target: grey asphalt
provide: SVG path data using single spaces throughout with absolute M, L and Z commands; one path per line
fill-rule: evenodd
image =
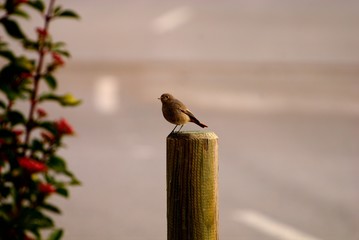
M 170 92 L 179 98 L 204 122 L 219 136 L 219 166 L 220 239 L 269 240 L 277 239 L 236 220 L 235 212 L 250 209 L 307 234 L 322 240 L 356 240 L 359 236 L 359 162 L 359 131 L 358 94 L 358 68 L 328 65 L 320 66 L 234 64 L 160 63 L 72 63 L 58 75 L 62 80 L 61 92 L 70 91 L 85 101 L 78 109 L 60 109 L 52 105 L 44 106 L 56 116 L 66 116 L 77 131 L 76 137 L 69 138 L 62 154 L 84 184 L 80 187 L 72 188 L 70 200 L 54 199 L 63 208 L 63 216 L 57 218 L 60 226 L 65 228 L 65 239 L 73 240 L 84 239 L 166 239 L 165 139 L 173 127 L 162 118 L 161 105 L 157 98 L 164 92 Z M 104 112 L 97 96 L 100 82 L 108 82 L 109 77 L 116 88 L 117 105 Z M 199 130 L 195 124 L 187 124 L 183 130 Z
M 67 139 L 67 147 L 61 152 L 84 186 L 71 189 L 70 201 L 55 197 L 55 202 L 60 204 L 64 214 L 56 219 L 59 226 L 65 228 L 65 240 L 99 239 L 114 240 L 166 240 L 165 139 L 173 127 L 162 118 L 158 97 L 165 92 L 170 92 L 180 99 L 219 136 L 219 164 L 220 240 L 295 240 L 269 234 L 238 219 L 238 213 L 252 211 L 319 240 L 359 240 L 359 94 L 359 60 L 358 1 L 286 1 L 282 0 L 174 1 L 157 0 L 145 1 L 90 0 L 78 1 L 63 0 L 57 2 L 67 8 L 78 10 L 82 18 L 76 22 L 64 20 L 54 22 L 50 29 L 55 40 L 65 41 L 74 58 L 56 75 L 60 80 L 60 92 L 71 92 L 85 101 L 78 109 L 61 109 L 52 104 L 44 107 L 55 117 L 65 116 L 77 131 L 76 137 Z M 23 29 L 32 37 L 37 26 L 31 25 Z M 196 125 L 190 124 L 184 130 L 198 129 Z

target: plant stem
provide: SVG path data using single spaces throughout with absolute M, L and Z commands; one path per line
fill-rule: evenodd
M 39 59 L 38 63 L 34 77 L 34 88 L 31 95 L 30 102 L 30 108 L 28 117 L 28 121 L 26 129 L 25 144 L 26 147 L 29 143 L 30 137 L 31 132 L 33 128 L 34 114 L 37 103 L 37 98 L 40 80 L 46 52 L 45 51 L 45 44 L 46 36 L 41 36 L 40 33 L 38 37 L 39 47 L 38 51 Z M 53 9 L 55 2 L 55 0 L 51 0 L 49 4 L 48 10 L 44 20 L 44 27 L 43 29 L 46 34 L 48 31 L 50 21 L 51 21 Z M 26 150 L 27 149 L 24 149 L 24 154 Z

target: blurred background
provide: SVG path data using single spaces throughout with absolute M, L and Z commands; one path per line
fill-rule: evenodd
M 142 239 L 157 240 L 166 239 L 165 139 L 173 127 L 163 119 L 158 96 L 167 91 L 182 100 L 208 128 L 219 136 L 219 165 L 220 239 L 225 240 L 355 240 L 359 239 L 359 48 L 359 1 L 314 0 L 292 1 L 279 0 L 175 1 L 156 0 L 148 1 L 102 0 L 75 1 L 65 0 L 57 2 L 79 12 L 82 18 L 79 22 L 63 20 L 51 26 L 56 39 L 66 41 L 73 57 L 57 75 L 62 82 L 60 92 L 71 92 L 85 102 L 77 109 L 60 109 L 53 106 L 47 108 L 55 115 L 66 116 L 76 129 L 77 136 L 67 140 L 67 147 L 62 153 L 69 161 L 69 165 L 83 182 L 83 186 L 71 189 L 70 201 L 59 198 L 54 199 L 63 208 L 63 215 L 57 218 L 60 226 L 65 228 L 65 240 L 125 239 L 132 240 Z M 195 124 L 187 124 L 183 130 L 199 130 Z

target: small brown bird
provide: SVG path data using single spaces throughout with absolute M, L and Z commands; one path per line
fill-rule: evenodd
M 162 103 L 162 112 L 165 119 L 169 122 L 176 125 L 174 129 L 170 132 L 173 133 L 177 126 L 181 125 L 180 129 L 177 132 L 177 133 L 182 129 L 183 125 L 189 122 L 192 122 L 198 125 L 203 128 L 208 127 L 208 126 L 200 122 L 193 114 L 182 102 L 175 98 L 170 94 L 168 93 L 163 93 L 160 98 L 158 98 Z

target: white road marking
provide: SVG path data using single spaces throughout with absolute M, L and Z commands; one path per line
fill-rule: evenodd
M 285 240 L 321 240 L 315 237 L 314 237 L 295 229 L 294 228 L 283 223 L 278 222 L 271 218 L 252 210 L 237 210 L 233 216 L 234 220 L 245 224 L 260 231 L 278 239 Z
M 104 76 L 100 78 L 99 78 L 94 87 L 94 102 L 96 110 L 104 114 L 111 114 L 115 112 L 119 109 L 119 82 L 117 78 L 113 76 Z
M 187 22 L 188 22 L 191 17 L 192 13 L 190 8 L 185 6 L 181 7 L 179 7 L 167 12 L 160 16 L 155 19 L 152 26 L 154 31 L 159 34 L 161 34 L 175 29 Z

